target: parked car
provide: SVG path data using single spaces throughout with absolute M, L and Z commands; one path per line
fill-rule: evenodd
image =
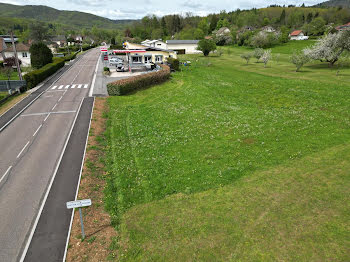
M 116 71 L 119 72 L 124 72 L 125 71 L 125 67 L 124 67 L 123 63 L 120 63 L 116 65 Z
M 114 65 L 118 64 L 123 63 L 123 60 L 119 58 L 110 58 L 109 60 L 109 64 Z

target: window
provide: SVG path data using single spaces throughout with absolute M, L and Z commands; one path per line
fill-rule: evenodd
M 155 61 L 158 62 L 162 62 L 163 60 L 163 56 L 161 55 L 156 55 L 155 57 Z
M 27 53 L 25 52 L 23 52 L 22 55 L 23 58 L 26 58 L 27 57 Z
M 152 61 L 152 56 L 144 56 L 145 60 L 145 63 L 151 63 Z
M 142 57 L 140 56 L 133 56 L 132 59 L 132 63 L 142 63 Z
M 161 46 L 161 44 L 157 44 L 157 46 Z

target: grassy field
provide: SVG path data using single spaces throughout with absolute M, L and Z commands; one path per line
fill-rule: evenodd
M 10 80 L 19 80 L 18 73 L 16 72 L 12 72 Z M 1 70 L 0 72 L 0 80 L 8 80 L 7 76 L 1 73 Z
M 106 205 L 114 221 L 119 224 L 120 238 L 115 248 L 121 261 L 324 261 L 345 261 L 350 259 L 349 239 L 345 237 L 350 228 L 349 205 L 345 204 L 350 200 L 348 190 L 350 183 L 348 173 L 350 150 L 350 90 L 347 82 L 350 75 L 350 68 L 343 69 L 340 75 L 336 77 L 336 70 L 317 63 L 308 65 L 302 72 L 296 73 L 294 67 L 288 61 L 293 48 L 300 48 L 308 43 L 295 42 L 275 49 L 282 54 L 279 61 L 270 62 L 268 69 L 253 61 L 248 66 L 239 56 L 246 48 L 226 48 L 224 56 L 216 57 L 187 56 L 182 59 L 192 60 L 192 66 L 174 74 L 170 82 L 127 96 L 109 98 L 109 121 L 106 135 L 108 143 Z

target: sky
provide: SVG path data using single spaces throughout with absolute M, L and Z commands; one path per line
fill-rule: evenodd
M 56 0 L 52 1 L 46 0 L 0 0 L 0 2 L 21 5 L 46 5 L 61 10 L 70 10 L 86 12 L 112 19 L 139 19 L 150 14 L 154 14 L 158 16 L 162 16 L 168 14 L 185 14 L 186 12 L 190 12 L 195 15 L 203 16 L 212 13 L 217 13 L 223 10 L 230 11 L 238 9 L 249 9 L 254 7 L 258 8 L 268 6 L 272 4 L 285 5 L 301 5 L 303 2 L 306 5 L 313 5 L 324 1 L 321 0 L 306 0 L 302 1 L 290 0 L 277 0 L 273 1 L 269 0 L 186 0 L 131 0 L 127 1 L 123 0 Z

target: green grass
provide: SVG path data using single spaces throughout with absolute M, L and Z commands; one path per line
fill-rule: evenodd
M 120 246 L 125 247 L 124 258 L 129 261 L 269 261 L 273 260 L 318 261 L 333 255 L 334 260 L 345 260 L 347 244 L 344 234 L 349 226 L 348 219 L 336 217 L 350 210 L 343 203 L 350 198 L 345 193 L 349 185 L 349 179 L 342 167 L 350 164 L 345 156 L 350 153 L 348 147 L 341 152 L 330 155 L 335 150 L 343 150 L 343 145 L 348 143 L 350 136 L 350 90 L 347 83 L 350 71 L 348 67 L 337 78 L 334 71 L 323 65 L 311 64 L 301 73 L 296 73 L 292 65 L 287 62 L 289 55 L 282 52 L 280 63 L 272 62 L 267 69 L 260 63 L 251 62 L 248 66 L 239 56 L 245 48 L 230 48 L 230 53 L 226 47 L 222 57 L 187 56 L 182 59 L 191 60 L 193 65 L 174 75 L 170 82 L 127 96 L 109 98 L 110 109 L 107 133 L 108 147 L 107 169 L 109 178 L 106 191 L 106 205 L 114 220 L 119 223 L 122 236 Z M 317 158 L 326 159 L 332 156 L 335 160 L 328 165 Z M 324 180 L 313 179 L 312 174 L 317 171 Z M 312 169 L 314 161 L 318 162 L 318 169 Z M 334 216 L 334 221 L 327 217 L 328 212 Z M 330 172 L 338 169 L 340 174 Z M 320 216 L 317 220 L 312 212 Z
M 11 80 L 19 80 L 18 73 L 16 72 L 12 72 L 10 79 Z M 8 80 L 8 77 L 0 72 L 0 80 Z
M 8 92 L 0 92 L 0 100 L 1 100 L 8 96 Z

